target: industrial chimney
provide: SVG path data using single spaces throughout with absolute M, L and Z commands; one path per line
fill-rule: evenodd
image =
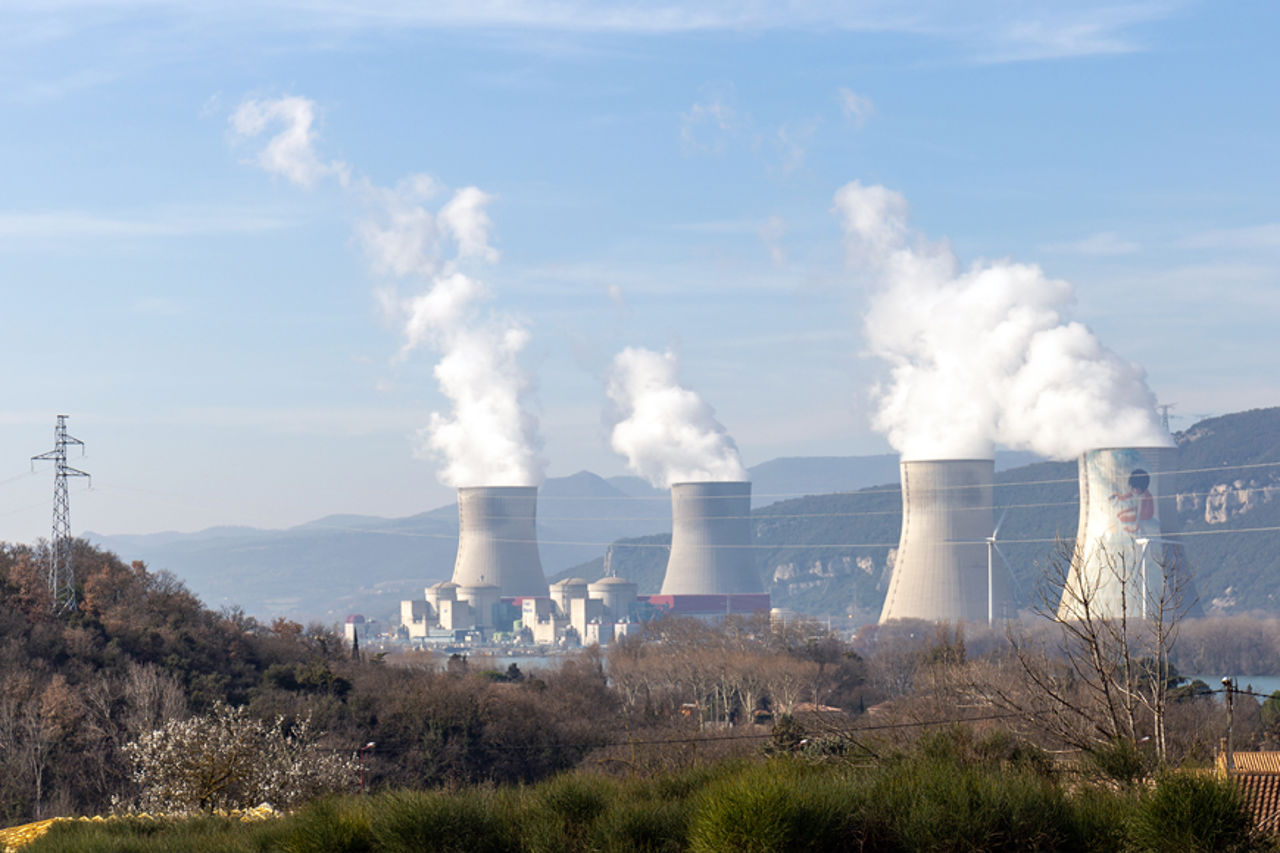
M 458 550 L 452 581 L 460 587 L 472 587 L 488 584 L 498 587 L 502 597 L 529 596 L 547 596 L 548 586 L 539 557 L 536 535 L 537 488 L 533 486 L 484 486 L 458 488 L 459 524 Z
M 751 484 L 741 481 L 675 483 L 671 486 L 673 521 L 672 543 L 667 569 L 661 591 L 661 595 L 685 595 L 763 593 L 764 589 L 751 552 L 750 502 Z
M 993 502 L 994 461 L 990 459 L 906 461 L 900 463 L 903 510 L 900 540 L 880 623 L 895 619 L 920 619 L 934 621 L 988 620 L 989 608 L 995 617 L 1007 615 L 1011 610 L 1005 566 L 997 564 L 988 572 L 988 538 L 994 536 Z
M 1092 618 L 1143 618 L 1160 602 L 1165 572 L 1177 571 L 1182 549 L 1165 538 L 1165 521 L 1176 523 L 1176 495 L 1171 482 L 1172 447 L 1134 447 L 1087 450 L 1078 460 L 1080 502 L 1077 535 L 1058 613 L 1061 619 L 1083 618 L 1085 604 Z

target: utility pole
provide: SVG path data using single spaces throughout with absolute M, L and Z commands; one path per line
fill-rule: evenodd
M 1169 413 L 1172 408 L 1176 407 L 1176 403 L 1158 405 L 1157 408 L 1161 414 L 1161 420 L 1164 431 L 1171 434 L 1170 423 L 1170 417 Z
M 35 461 L 53 461 L 55 472 L 51 538 L 49 544 L 47 579 L 53 602 L 54 610 L 72 612 L 78 607 L 76 601 L 69 500 L 67 482 L 68 477 L 90 477 L 89 473 L 67 466 L 67 446 L 80 445 L 83 454 L 84 442 L 69 435 L 66 426 L 67 415 L 58 415 L 55 430 L 55 449 L 31 458 L 33 470 Z
M 1234 745 L 1233 741 L 1234 717 L 1234 703 L 1235 681 L 1233 677 L 1224 677 L 1222 681 L 1226 697 L 1228 725 L 1225 741 L 1225 751 L 1224 762 L 1226 773 L 1229 777 L 1234 770 Z

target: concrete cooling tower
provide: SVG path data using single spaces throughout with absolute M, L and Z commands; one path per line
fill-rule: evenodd
M 900 466 L 903 507 L 900 541 L 880 622 L 896 619 L 920 619 L 934 621 L 988 620 L 988 555 L 986 539 L 994 534 L 993 497 L 994 461 L 990 459 L 964 460 L 903 461 Z M 996 619 L 1012 614 L 1006 570 L 997 554 L 991 573 L 991 610 Z
M 548 595 L 548 586 L 539 557 L 536 535 L 537 487 L 483 486 L 458 488 L 459 524 L 458 550 L 452 581 L 460 587 L 473 587 L 486 584 L 496 585 L 503 597 Z
M 1163 537 L 1167 531 L 1162 519 L 1176 525 L 1176 499 L 1171 470 L 1174 448 L 1162 447 L 1096 449 L 1085 452 L 1078 461 L 1080 502 L 1078 530 L 1058 617 L 1071 620 L 1083 616 L 1086 603 L 1091 616 L 1109 619 L 1122 616 L 1141 618 L 1159 604 L 1166 570 L 1172 578 L 1183 562 L 1181 548 Z
M 661 595 L 686 595 L 763 593 L 764 589 L 751 551 L 750 502 L 750 482 L 679 482 L 671 487 L 673 520 L 672 544 L 665 577 L 661 590 Z

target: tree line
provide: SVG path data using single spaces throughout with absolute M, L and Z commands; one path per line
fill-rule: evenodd
M 167 797 L 147 786 L 163 775 L 159 757 L 192 755 L 181 743 L 215 742 L 198 728 L 238 714 L 249 728 L 227 735 L 227 743 L 251 743 L 256 753 L 285 756 L 275 769 L 312 789 L 358 790 L 357 751 L 370 790 L 531 783 L 574 767 L 619 774 L 670 772 L 767 750 L 867 757 L 869 739 L 905 743 L 947 724 L 1010 732 L 1035 747 L 1114 765 L 1132 777 L 1187 760 L 1208 761 L 1226 728 L 1225 710 L 1204 685 L 1185 685 L 1176 673 L 1184 654 L 1198 662 L 1229 653 L 1238 634 L 1280 643 L 1275 622 L 1183 622 L 1171 655 L 1137 656 L 1141 644 L 1102 648 L 1100 663 L 1082 674 L 1122 693 L 1110 706 L 1075 672 L 1060 627 L 1043 621 L 993 629 L 904 622 L 866 628 L 851 639 L 840 639 L 813 622 L 734 617 L 717 624 L 666 618 L 604 651 L 593 647 L 549 670 L 484 671 L 478 663 L 415 652 L 357 658 L 333 627 L 282 620 L 264 624 L 235 609 L 210 611 L 174 577 L 76 541 L 79 607 L 73 614 L 54 614 L 39 548 L 0 545 L 0 818 L 9 824 L 60 814 L 92 814 Z M 1241 696 L 1234 721 L 1237 748 L 1280 744 L 1280 698 L 1265 703 Z M 303 749 L 334 761 L 288 764 Z M 1047 687 L 1059 692 L 1066 705 L 1046 699 Z M 189 775 L 183 784 L 198 791 L 199 780 Z

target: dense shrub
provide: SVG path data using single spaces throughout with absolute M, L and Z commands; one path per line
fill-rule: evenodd
M 1046 772 L 1014 741 L 942 733 L 873 765 L 814 763 L 792 757 L 702 767 L 652 778 L 620 779 L 576 772 L 527 787 L 473 787 L 431 792 L 397 792 L 321 801 L 277 821 L 247 826 L 223 819 L 62 825 L 30 847 L 27 853 L 184 850 L 198 853 L 367 851 L 373 853 L 472 851 L 479 853 L 630 853 L 900 850 L 995 851 L 1250 850 L 1258 845 L 1234 791 L 1206 777 L 1166 777 L 1147 795 Z
M 316 801 L 306 806 L 284 825 L 278 839 L 279 849 L 286 853 L 367 853 L 375 849 L 369 809 L 363 799 L 327 800 Z
M 475 788 L 454 793 L 396 791 L 377 797 L 372 812 L 372 834 L 378 850 L 388 853 L 500 853 L 517 849 L 511 829 L 514 825 L 512 803 L 515 798 L 511 792 L 495 793 L 492 789 Z
M 1154 789 L 1139 800 L 1129 823 L 1130 837 L 1136 849 L 1161 853 L 1179 851 L 1237 851 L 1272 849 L 1256 833 L 1239 789 L 1229 782 L 1208 775 L 1176 772 L 1160 776 Z
M 702 853 L 728 853 L 733 850 L 753 853 L 783 853 L 787 851 L 838 851 L 854 849 L 852 829 L 859 807 L 857 790 L 832 773 L 820 773 L 796 762 L 783 760 L 747 769 L 709 787 L 698 800 L 689 828 L 689 849 Z

